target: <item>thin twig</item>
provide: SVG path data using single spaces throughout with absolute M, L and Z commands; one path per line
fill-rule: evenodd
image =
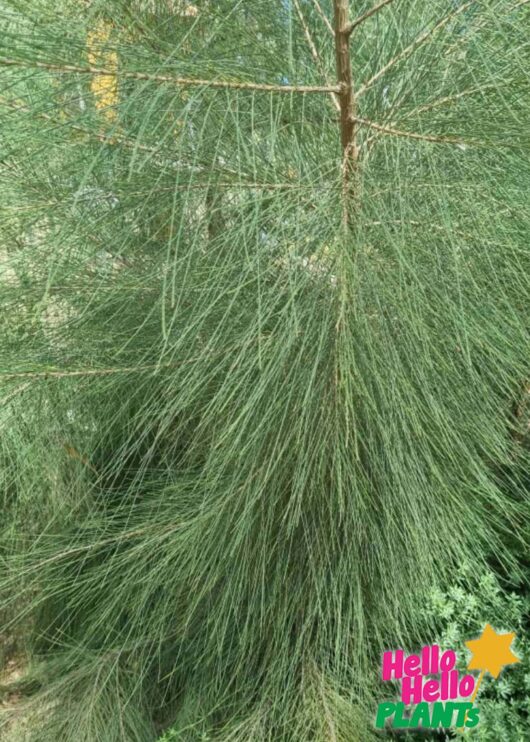
M 300 93 L 340 93 L 341 87 L 337 85 L 333 86 L 304 86 L 268 84 L 215 80 L 208 80 L 176 77 L 165 75 L 128 71 L 121 71 L 119 76 L 123 78 L 166 83 L 186 87 L 194 86 L 225 89 L 244 90 L 263 92 Z M 31 62 L 26 62 L 0 57 L 0 65 L 41 69 L 62 74 L 72 73 L 108 76 L 116 74 L 114 70 L 98 67 L 83 67 L 72 65 L 58 65 L 35 61 Z
M 454 102 L 464 97 L 498 87 L 497 83 L 493 83 L 479 87 L 471 88 L 454 95 L 444 97 L 418 107 L 406 113 L 404 117 L 408 118 L 414 115 L 430 110 L 439 106 Z
M 467 141 L 451 137 L 442 137 L 434 135 L 429 135 L 401 130 L 378 124 L 370 120 L 358 117 L 354 117 L 354 122 L 367 126 L 385 134 L 405 137 L 437 143 L 444 143 L 471 146 L 485 146 L 486 142 L 472 141 Z
M 384 7 L 394 0 L 382 0 L 381 2 L 360 16 L 355 20 L 351 22 L 349 26 L 348 31 L 351 35 L 351 32 L 365 21 Z
M 68 128 L 108 145 L 121 145 L 128 148 L 155 155 L 161 157 L 161 149 L 143 144 L 137 141 L 126 137 L 121 134 L 107 134 L 89 129 L 71 121 L 58 121 L 48 114 L 44 112 L 35 112 L 30 107 L 16 101 L 12 101 L 5 99 L 0 96 L 0 103 L 13 110 L 35 115 L 36 117 L 47 121 L 58 128 Z M 201 172 L 210 172 L 211 168 L 201 166 L 185 162 L 181 160 L 169 163 L 160 159 L 160 164 L 165 165 L 170 164 L 178 168 L 185 167 Z M 223 166 L 223 172 L 237 176 L 241 175 L 238 171 Z
M 312 185 L 302 184 L 300 182 L 290 183 L 265 183 L 237 181 L 216 182 L 216 188 L 241 188 L 261 190 L 281 190 L 290 189 L 301 190 L 305 188 L 312 189 Z M 190 183 L 183 185 L 176 185 L 166 190 L 170 192 L 181 190 L 193 190 L 207 188 L 211 185 L 209 181 L 200 183 Z
M 318 0 L 313 0 L 313 3 L 317 11 L 321 17 L 328 30 L 330 34 L 334 37 L 334 31 L 332 25 L 327 17 L 324 12 Z
M 33 569 L 37 569 L 60 560 L 85 551 L 91 551 L 115 543 L 137 538 L 153 530 L 157 537 L 173 531 L 180 527 L 184 524 L 176 522 L 161 528 L 160 525 L 156 523 L 133 530 L 120 533 L 93 543 L 72 547 L 40 561 L 33 565 Z
M 1 400 L 3 406 L 5 406 L 15 397 L 19 394 L 23 393 L 30 386 L 30 382 L 26 382 L 15 389 L 9 394 Z
M 451 59 L 457 52 L 458 48 L 462 46 L 465 43 L 469 43 L 472 34 L 475 34 L 485 27 L 489 22 L 490 18 L 487 14 L 479 15 L 476 16 L 470 19 L 466 26 L 465 33 L 460 34 L 457 40 L 445 50 L 444 57 Z M 505 9 L 503 15 L 508 16 L 519 8 L 527 4 L 530 0 L 521 0 L 521 1 Z
M 361 95 L 365 92 L 390 69 L 403 59 L 409 56 L 420 46 L 433 35 L 453 19 L 473 4 L 477 0 L 470 0 L 448 15 L 436 24 L 430 29 L 419 36 L 403 50 L 399 54 L 394 57 L 357 90 L 357 95 Z
M 110 375 L 118 373 L 127 373 L 138 372 L 148 370 L 154 370 L 158 368 L 168 368 L 181 364 L 150 364 L 148 365 L 141 365 L 129 367 L 116 367 L 101 369 L 81 369 L 61 370 L 31 371 L 7 373 L 0 373 L 0 379 L 29 378 L 41 378 L 45 379 L 52 378 L 82 377 L 91 376 L 101 376 Z
M 35 112 L 28 106 L 17 101 L 8 100 L 0 96 L 0 105 L 4 105 L 12 110 L 32 114 L 58 127 L 65 127 L 95 139 L 105 144 L 114 145 L 121 145 L 125 147 L 160 156 L 160 149 L 143 144 L 120 135 L 109 135 L 86 128 L 71 121 L 58 121 L 44 112 Z M 262 190 L 301 189 L 312 187 L 299 182 L 293 183 L 274 183 L 234 181 L 218 182 L 217 187 L 228 188 L 242 188 Z M 171 187 L 170 191 L 206 188 L 210 185 L 208 181 L 204 183 L 189 183 L 180 186 L 176 185 Z M 175 167 L 188 167 L 200 172 L 211 173 L 211 168 L 188 163 L 181 161 L 176 161 Z M 223 166 L 222 171 L 227 174 L 240 175 L 238 171 Z M 23 207 L 15 207 L 10 210 L 16 210 Z
M 465 90 L 457 94 L 440 98 L 420 106 L 403 115 L 403 119 L 409 119 L 414 116 L 426 112 L 443 105 L 451 104 L 465 97 L 488 90 L 497 88 L 499 84 L 495 83 Z M 375 134 L 366 141 L 365 144 L 369 152 L 372 148 L 378 138 L 378 134 Z M 392 121 L 384 125 L 392 129 L 396 123 Z
M 126 367 L 113 367 L 98 369 L 73 369 L 61 370 L 53 369 L 42 371 L 31 371 L 0 373 L 0 380 L 4 379 L 27 378 L 40 378 L 45 379 L 52 378 L 93 377 L 104 376 L 121 373 L 135 373 L 145 371 L 155 371 L 163 369 L 170 369 L 197 362 L 205 358 L 203 354 L 183 361 L 139 365 Z M 240 349 L 244 346 L 236 345 L 218 352 L 208 354 L 208 358 L 214 358 L 226 355 Z
M 326 84 L 329 84 L 326 74 L 324 66 L 313 39 L 309 28 L 307 25 L 298 0 L 293 0 L 300 22 L 302 26 L 307 43 L 316 66 L 320 72 Z M 330 96 L 336 111 L 340 112 L 340 104 L 335 93 L 330 93 Z
M 56 370 L 28 372 L 0 373 L 0 379 L 27 378 L 42 378 L 46 379 L 51 378 L 84 377 L 103 376 L 121 373 L 133 373 L 161 369 L 175 368 L 186 363 L 196 362 L 197 358 L 186 361 L 158 364 L 150 364 L 127 367 L 115 367 L 103 369 L 84 369 L 62 370 Z
M 441 232 L 448 236 L 449 232 L 452 234 L 459 235 L 471 239 L 476 238 L 476 235 L 472 233 L 457 229 L 453 229 L 449 230 L 448 227 L 435 224 L 427 221 L 409 220 L 375 220 L 377 221 L 366 222 L 366 227 L 385 226 L 383 227 L 394 226 L 407 226 L 427 228 Z

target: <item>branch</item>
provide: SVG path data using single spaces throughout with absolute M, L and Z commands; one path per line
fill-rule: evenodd
M 456 94 L 440 98 L 425 104 L 421 105 L 405 114 L 402 118 L 407 119 L 433 109 L 437 107 L 453 103 L 465 97 L 486 91 L 486 90 L 498 88 L 497 84 L 490 84 L 479 87 L 471 88 Z M 372 148 L 374 143 L 377 139 L 379 135 L 375 134 L 365 142 L 369 152 Z M 393 129 L 393 121 L 385 128 Z
M 446 57 L 450 58 L 455 54 L 457 49 L 472 38 L 472 34 L 475 34 L 485 27 L 489 22 L 490 18 L 487 14 L 479 15 L 477 13 L 477 16 L 470 19 L 464 33 L 450 46 L 446 49 L 445 54 Z M 516 11 L 521 7 L 527 5 L 530 0 L 519 0 L 521 1 L 507 8 L 503 12 L 504 17 L 508 16 Z M 497 20 L 499 20 L 500 13 L 496 13 Z
M 354 122 L 367 126 L 385 134 L 406 137 L 436 143 L 443 143 L 470 146 L 486 146 L 486 142 L 472 141 L 466 141 L 458 138 L 446 137 L 442 137 L 434 135 L 427 135 L 401 130 L 386 126 L 383 126 L 372 121 L 362 118 L 354 117 Z
M 191 364 L 204 359 L 205 353 L 182 361 L 151 364 L 144 364 L 126 367 L 114 367 L 94 369 L 53 369 L 33 371 L 9 372 L 0 372 L 0 380 L 21 378 L 32 379 L 41 379 L 83 377 L 95 377 L 104 376 L 122 373 L 134 373 L 146 371 L 156 371 L 177 368 L 181 366 Z M 238 350 L 245 346 L 245 342 L 216 352 L 211 352 L 207 354 L 208 358 L 218 358 Z
M 446 226 L 437 225 L 427 221 L 407 220 L 406 221 L 397 219 L 399 220 L 381 221 L 380 220 L 365 223 L 367 227 L 380 226 L 406 226 L 420 227 L 424 229 L 426 228 L 441 232 L 447 235 L 448 233 L 459 235 L 472 240 L 476 235 L 465 231 L 451 228 L 451 230 Z
M 84 127 L 71 121 L 57 121 L 51 116 L 43 112 L 37 113 L 23 103 L 6 99 L 0 96 L 0 106 L 3 105 L 12 110 L 34 115 L 39 118 L 59 128 L 67 128 L 108 145 L 118 145 L 155 155 L 160 157 L 162 151 L 158 148 L 147 145 L 121 135 L 107 135 Z M 244 188 L 260 190 L 269 190 L 302 189 L 312 187 L 298 183 L 281 182 L 277 183 L 234 181 L 218 182 L 218 187 L 229 188 Z M 176 168 L 186 167 L 197 172 L 211 173 L 211 167 L 189 163 L 181 160 L 170 162 L 160 159 L 159 163 L 164 166 L 170 165 Z M 209 182 L 188 184 L 179 186 L 175 184 L 169 191 L 208 188 Z M 241 173 L 223 165 L 221 172 L 239 177 Z
M 368 89 L 393 66 L 411 54 L 428 39 L 453 19 L 473 4 L 476 0 L 468 0 L 470 1 L 461 6 L 453 12 L 449 14 L 430 29 L 419 36 L 401 52 L 394 57 L 371 78 L 359 88 L 357 95 L 361 95 Z
M 431 102 L 422 105 L 412 110 L 405 114 L 405 118 L 409 118 L 413 116 L 433 109 L 446 104 L 453 103 L 461 98 L 476 94 L 477 93 L 482 93 L 487 90 L 498 88 L 498 83 L 492 83 L 486 85 L 468 89 L 456 94 L 437 99 Z
M 118 367 L 102 369 L 74 369 L 58 370 L 32 371 L 0 373 L 0 379 L 6 379 L 25 378 L 36 379 L 40 378 L 44 379 L 76 377 L 93 377 L 110 375 L 118 373 L 131 373 L 170 367 L 175 366 L 179 364 L 151 364 L 149 365 L 141 365 L 130 367 Z
M 15 397 L 19 394 L 23 393 L 27 389 L 30 387 L 30 382 L 26 382 L 15 389 L 9 394 L 5 397 L 0 400 L 3 406 L 5 406 Z
M 44 112 L 36 112 L 24 104 L 19 102 L 6 99 L 0 96 L 0 105 L 4 105 L 12 110 L 34 115 L 35 117 L 43 120 L 58 128 L 67 128 L 107 145 L 117 145 L 154 155 L 159 158 L 157 163 L 164 167 L 170 165 L 177 168 L 184 167 L 199 172 L 209 172 L 210 168 L 204 166 L 188 163 L 182 160 L 170 161 L 162 159 L 163 150 L 142 143 L 126 137 L 120 131 L 116 134 L 107 134 L 90 129 L 71 121 L 58 121 Z M 223 173 L 239 176 L 241 172 L 223 166 Z
M 307 42 L 316 66 L 322 75 L 326 84 L 329 84 L 322 61 L 314 42 L 309 29 L 306 23 L 298 0 L 293 0 Z M 330 93 L 333 104 L 336 110 L 340 112 L 340 105 L 335 93 Z
M 165 75 L 128 71 L 122 71 L 119 76 L 125 78 L 166 83 L 187 87 L 192 86 L 253 91 L 291 93 L 341 93 L 340 85 L 332 86 L 304 86 L 267 84 L 214 80 L 207 80 L 176 77 Z M 24 62 L 0 57 L 0 65 L 42 69 L 63 74 L 70 73 L 108 76 L 115 75 L 115 71 L 110 69 L 91 67 L 82 67 L 71 65 L 58 65 L 40 62 Z
M 334 37 L 334 31 L 332 26 L 329 20 L 322 9 L 318 1 L 319 0 L 313 0 L 313 4 L 314 4 L 317 11 L 318 12 L 331 35 Z
M 394 0 L 382 0 L 381 2 L 360 16 L 355 20 L 349 24 L 348 29 L 348 34 L 351 34 L 355 28 L 356 28 L 360 25 L 366 20 L 390 3 Z

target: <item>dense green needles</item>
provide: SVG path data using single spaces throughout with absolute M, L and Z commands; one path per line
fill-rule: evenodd
M 174 725 L 175 739 L 244 742 L 365 742 L 371 733 L 379 653 L 400 643 L 411 646 L 430 631 L 417 607 L 433 586 L 447 584 L 458 564 L 494 562 L 515 571 L 514 553 L 528 548 L 527 415 L 530 370 L 529 133 L 529 5 L 515 1 L 394 0 L 358 22 L 350 35 L 357 155 L 344 188 L 332 4 L 329 0 L 197 0 L 193 5 L 175 0 L 0 0 L 0 617 L 6 633 L 24 631 L 30 661 L 19 704 L 0 718 L 17 741 L 151 742 L 165 726 Z M 350 1 L 350 19 L 361 18 L 373 4 Z

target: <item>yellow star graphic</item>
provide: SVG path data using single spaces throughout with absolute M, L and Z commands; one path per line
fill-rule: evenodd
M 484 671 L 488 671 L 493 677 L 497 678 L 503 666 L 519 662 L 521 660 L 513 654 L 510 648 L 511 644 L 515 637 L 514 633 L 497 634 L 491 626 L 487 623 L 480 638 L 465 642 L 466 646 L 471 650 L 473 656 L 468 665 L 468 669 L 478 669 Z

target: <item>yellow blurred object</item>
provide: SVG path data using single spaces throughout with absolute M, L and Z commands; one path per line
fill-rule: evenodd
M 110 70 L 114 74 L 94 74 L 91 81 L 91 90 L 94 96 L 96 107 L 110 124 L 116 121 L 117 115 L 116 107 L 118 103 L 118 82 L 117 78 L 118 56 L 116 51 L 105 49 L 105 45 L 109 41 L 113 25 L 101 19 L 93 31 L 89 32 L 87 36 L 88 60 L 92 68 Z
M 198 9 L 195 5 L 191 4 L 187 4 L 180 10 L 180 14 L 187 17 L 197 17 L 199 12 Z

